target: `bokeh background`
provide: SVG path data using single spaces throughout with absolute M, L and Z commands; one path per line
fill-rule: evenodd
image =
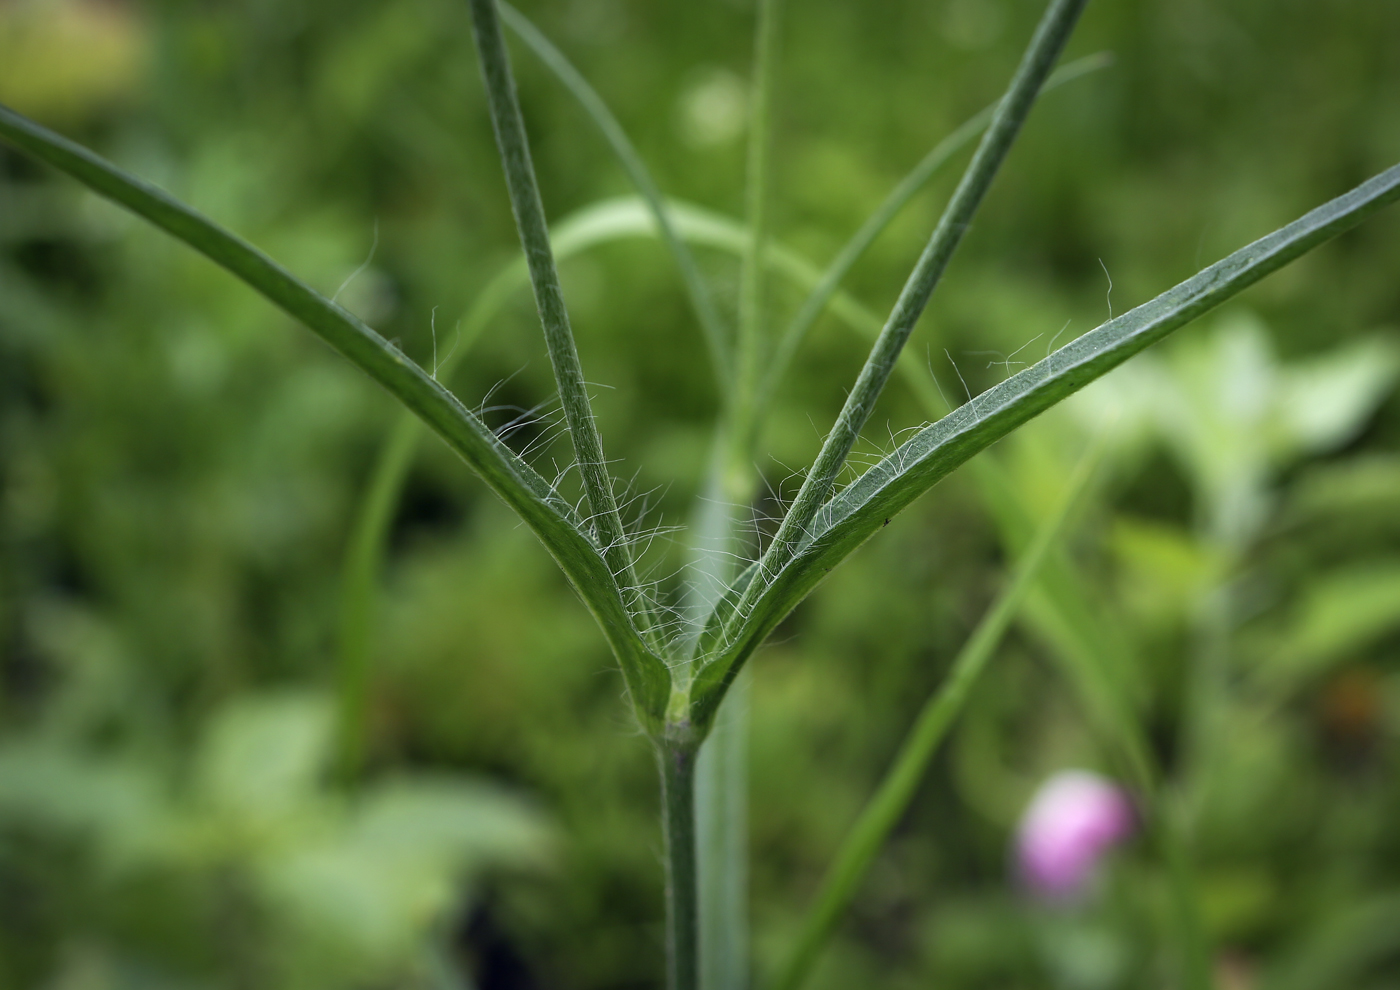
M 340 609 L 347 539 L 396 409 L 348 364 L 212 265 L 9 149 L 0 148 L 0 988 L 651 988 L 662 974 L 660 835 L 652 754 L 631 723 L 605 643 L 542 549 L 439 443 L 424 441 L 413 462 L 373 597 L 366 731 L 350 743 L 336 727 L 346 683 Z M 1100 989 L 1175 985 L 1167 870 L 1152 842 L 1128 842 L 1077 904 L 1038 905 L 1017 885 L 1009 851 L 1016 820 L 1036 786 L 1057 768 L 1089 767 L 1126 781 L 1123 724 L 1148 742 L 1150 763 L 1190 796 L 1199 900 L 1220 990 L 1400 986 L 1400 335 L 1400 218 L 1391 210 L 1266 281 L 1075 402 L 1026 428 L 929 493 L 839 570 L 783 626 L 753 664 L 751 790 L 754 941 L 760 975 L 783 954 L 826 864 L 927 696 L 1002 583 L 1025 526 L 1052 506 L 1093 432 L 1110 433 L 1105 463 L 1047 584 L 1021 614 L 821 963 L 813 986 Z M 263 247 L 316 286 L 341 300 L 426 363 L 490 279 L 518 255 L 463 3 L 437 0 L 6 0 L 0 3 L 0 100 L 94 147 Z M 951 399 L 993 383 L 1060 332 L 1079 334 L 1400 159 L 1400 5 L 1374 0 L 1133 0 L 1091 4 L 1067 57 L 1108 50 L 1114 65 L 1045 96 L 910 345 Z M 928 147 L 999 94 L 1041 9 L 1033 0 L 810 0 L 786 9 L 774 152 L 774 231 L 792 249 L 822 264 Z M 531 0 L 520 5 L 603 93 L 670 194 L 736 217 L 741 212 L 750 1 Z M 571 258 L 561 272 L 608 449 L 663 523 L 684 524 L 704 466 L 716 397 L 697 330 L 664 249 L 638 237 Z M 517 45 L 516 70 L 550 218 L 632 191 L 598 135 L 557 81 Z M 775 492 L 812 456 L 864 354 L 860 335 L 825 317 L 783 387 L 759 467 Z M 552 398 L 547 364 L 527 293 L 517 293 L 462 360 L 451 384 L 468 405 L 531 408 Z M 852 274 L 847 287 L 876 312 L 888 308 L 956 177 L 954 166 L 910 206 Z M 929 411 L 897 380 L 868 428 L 873 453 Z M 732 310 L 737 264 L 729 254 L 700 252 L 724 308 Z M 801 296 L 778 279 L 768 308 L 777 327 Z

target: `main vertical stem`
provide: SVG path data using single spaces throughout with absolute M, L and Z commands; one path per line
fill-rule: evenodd
M 663 741 L 658 744 L 658 757 L 661 765 L 667 873 L 666 896 L 667 920 L 667 990 L 697 990 L 699 983 L 699 939 L 698 882 L 696 862 L 695 785 L 696 748 L 688 745 L 673 745 Z

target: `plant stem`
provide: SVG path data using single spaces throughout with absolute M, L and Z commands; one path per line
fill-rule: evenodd
M 667 985 L 670 990 L 699 990 L 699 926 L 695 812 L 695 778 L 696 748 L 688 743 L 676 745 L 662 740 L 657 747 L 661 776 L 666 855 L 667 965 Z
M 708 506 L 701 509 L 716 531 L 702 534 L 695 556 L 702 582 L 722 574 L 715 591 L 727 586 L 741 541 L 739 528 L 752 503 L 758 479 L 753 457 L 759 426 L 755 402 L 767 343 L 765 315 L 772 107 L 778 54 L 780 0 L 760 0 L 755 27 L 752 103 L 749 124 L 745 192 L 748 237 L 741 260 L 734 376 L 716 432 L 715 449 L 707 489 L 722 500 L 716 513 Z M 742 688 L 725 708 L 723 723 L 706 748 L 700 780 L 699 832 L 705 839 L 697 852 L 702 870 L 696 909 L 701 920 L 700 975 L 705 990 L 740 990 L 748 983 L 748 942 L 747 699 Z M 702 600 L 697 632 L 714 603 Z
M 728 335 L 710 292 L 689 249 L 678 234 L 660 191 L 638 152 L 605 102 L 567 58 L 522 14 L 509 4 L 501 2 L 500 17 L 539 57 L 574 96 L 593 120 L 655 217 L 661 237 L 673 256 L 703 332 L 717 380 L 721 388 L 728 383 L 732 368 Z
M 730 426 L 733 456 L 750 460 L 754 429 L 753 406 L 762 370 L 765 291 L 763 253 L 768 234 L 768 196 L 772 106 L 778 42 L 779 0 L 760 0 L 756 24 L 753 89 L 746 163 L 745 210 L 749 239 L 741 264 L 738 306 L 737 372 L 733 398 L 734 421 Z
M 696 781 L 697 845 L 701 947 L 700 976 L 703 990 L 739 990 L 749 984 L 748 833 L 749 678 L 741 672 L 727 696 L 699 753 Z
M 977 150 L 909 278 L 838 417 L 762 561 L 760 573 L 740 603 L 738 614 L 742 616 L 753 599 L 763 592 L 767 581 L 792 558 L 815 514 L 827 498 L 833 484 L 887 380 L 900 353 L 1014 141 L 1087 0 L 1052 0 Z
M 495 0 L 470 0 L 472 19 L 493 126 L 510 197 L 563 410 L 591 510 L 591 519 L 599 549 L 622 590 L 624 599 L 643 638 L 655 652 L 663 652 L 660 637 L 651 618 L 651 606 L 639 587 L 630 546 L 621 520 L 572 331 L 549 238 L 548 230 Z

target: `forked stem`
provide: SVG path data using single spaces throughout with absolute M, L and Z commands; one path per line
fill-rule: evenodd
M 1052 0 L 975 154 L 906 283 L 849 396 L 760 565 L 760 580 L 755 580 L 741 602 L 738 615 L 762 592 L 766 581 L 792 559 L 810 523 L 829 493 L 894 367 L 898 357 L 1028 115 L 1032 105 L 1088 0 Z

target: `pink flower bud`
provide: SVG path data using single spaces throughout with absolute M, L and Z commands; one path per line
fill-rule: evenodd
M 1069 770 L 1056 773 L 1040 787 L 1022 817 L 1017 834 L 1017 856 L 1020 873 L 1027 886 L 1036 894 L 1048 900 L 1065 901 L 1081 896 L 1095 873 L 1098 862 L 1109 849 L 1131 835 L 1135 825 L 1134 809 L 1124 791 L 1106 778 L 1085 770 Z

